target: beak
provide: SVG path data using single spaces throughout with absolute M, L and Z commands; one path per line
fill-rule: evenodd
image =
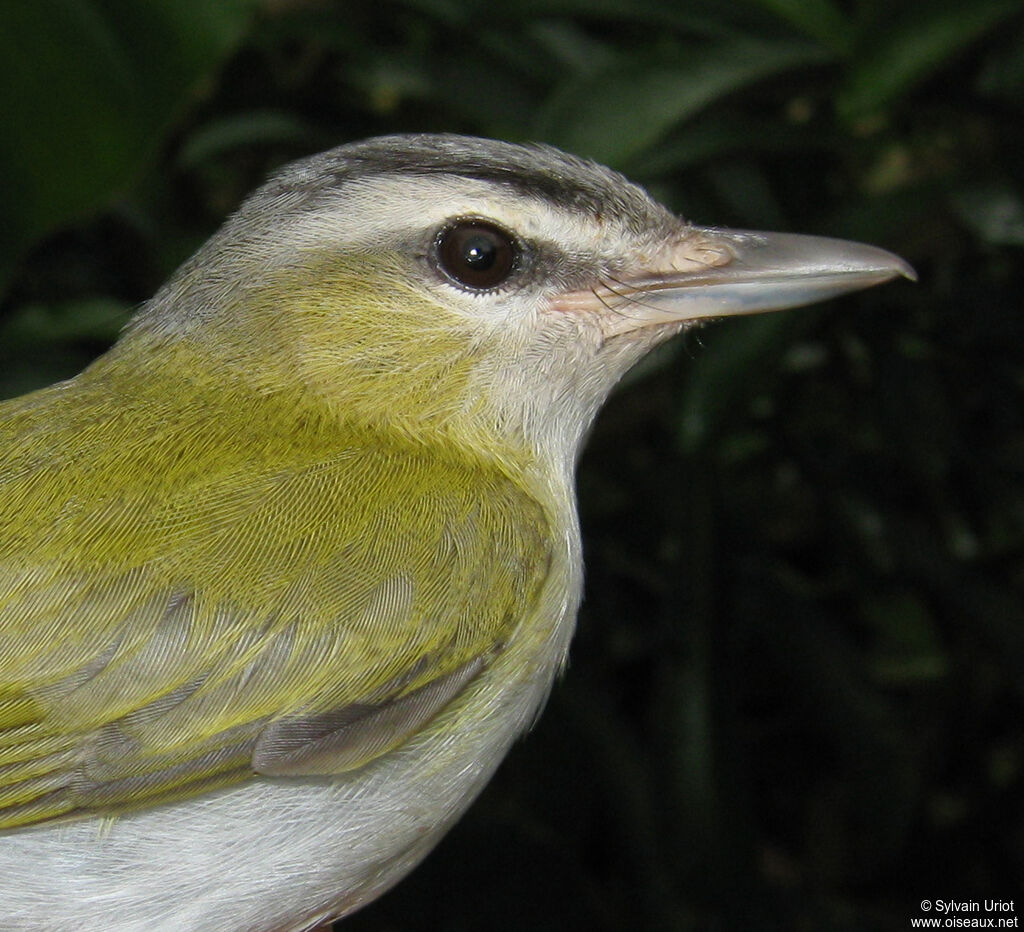
M 689 226 L 682 241 L 654 257 L 641 259 L 639 266 L 614 279 L 605 279 L 593 290 L 561 294 L 552 304 L 559 310 L 592 310 L 600 313 L 607 336 L 649 326 L 756 313 L 804 305 L 879 284 L 899 276 L 916 281 L 914 269 L 898 256 L 873 246 L 835 239 L 784 233 L 764 233 Z

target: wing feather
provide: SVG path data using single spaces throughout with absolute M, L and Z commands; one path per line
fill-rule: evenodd
M 194 441 L 195 427 L 155 420 L 144 443 L 137 424 L 114 457 L 104 430 L 94 430 L 99 442 L 69 458 L 62 410 L 35 405 L 54 422 L 47 433 L 15 403 L 0 407 L 0 829 L 85 812 L 115 813 L 244 780 L 257 771 L 275 775 L 326 774 L 357 767 L 406 739 L 467 686 L 526 616 L 547 571 L 550 557 L 545 516 L 537 502 L 495 467 L 394 442 L 360 443 L 352 436 L 318 437 L 317 457 L 294 436 L 274 446 L 264 434 Z M 203 462 L 179 466 L 185 449 Z M 28 452 L 14 446 L 25 435 L 34 439 Z

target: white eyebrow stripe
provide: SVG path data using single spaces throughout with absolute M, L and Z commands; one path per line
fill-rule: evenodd
M 525 240 L 557 244 L 563 252 L 592 253 L 603 239 L 619 242 L 628 235 L 622 222 L 613 215 L 599 218 L 555 204 L 544 198 L 502 184 L 459 176 L 387 173 L 355 179 L 320 199 L 317 205 L 278 222 L 264 234 L 280 255 L 322 250 L 327 243 L 348 249 L 386 249 L 391 245 L 406 245 L 412 237 L 427 236 L 455 217 L 478 217 L 492 221 Z M 278 206 L 268 202 L 264 210 L 280 218 Z

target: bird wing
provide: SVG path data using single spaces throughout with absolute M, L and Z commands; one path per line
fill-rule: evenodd
M 315 459 L 296 438 L 269 441 L 262 425 L 231 426 L 232 437 L 204 429 L 158 417 L 141 429 L 96 400 L 80 409 L 103 415 L 70 417 L 53 389 L 0 407 L 0 829 L 84 812 L 115 813 L 236 783 L 258 772 L 273 775 L 328 774 L 356 768 L 401 743 L 444 707 L 489 663 L 533 605 L 549 566 L 549 532 L 541 506 L 496 468 L 395 442 L 361 442 L 332 434 L 326 453 Z

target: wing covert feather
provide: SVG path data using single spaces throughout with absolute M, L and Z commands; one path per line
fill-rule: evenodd
M 62 455 L 60 416 L 51 431 L 53 456 L 15 447 L 19 409 L 0 405 L 0 828 L 91 811 L 113 813 L 243 780 L 259 769 L 272 774 L 329 773 L 358 766 L 393 747 L 450 701 L 494 655 L 532 605 L 549 565 L 547 524 L 542 507 L 495 468 L 414 448 L 335 437 L 330 455 L 314 459 L 295 442 L 250 450 L 229 458 L 207 437 L 198 445 L 184 427 L 154 427 L 145 443 L 134 430 L 113 456 L 104 442 L 87 448 L 85 460 Z M 182 447 L 204 462 L 178 468 Z M 88 470 L 95 474 L 86 494 L 81 483 Z

